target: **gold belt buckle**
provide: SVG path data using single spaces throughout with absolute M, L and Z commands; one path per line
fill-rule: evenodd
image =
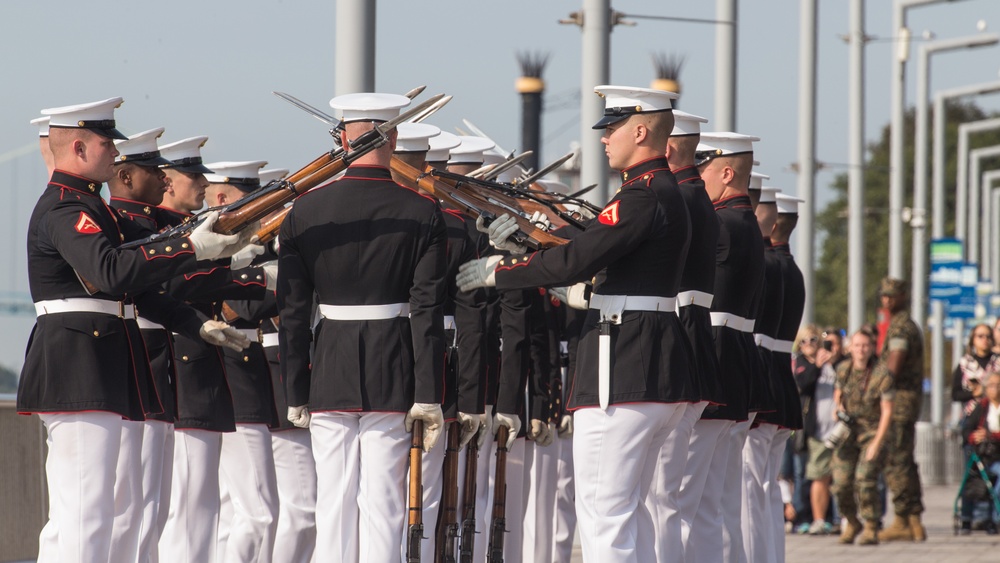
M 258 326 L 256 330 L 257 334 L 257 341 L 259 344 L 263 344 L 263 334 L 262 327 Z

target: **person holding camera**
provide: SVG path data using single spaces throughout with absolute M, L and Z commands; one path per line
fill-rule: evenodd
M 833 475 L 833 489 L 842 515 L 846 521 L 842 528 L 840 543 L 851 544 L 860 535 L 859 545 L 877 545 L 879 523 L 882 513 L 881 499 L 878 493 L 877 484 L 884 460 L 886 437 L 890 427 L 895 391 L 892 375 L 884 364 L 877 363 L 874 356 L 876 336 L 863 329 L 852 335 L 850 350 L 851 360 L 838 366 L 834 395 L 835 410 L 834 418 L 838 423 L 827 442 L 834 446 Z M 859 517 L 864 520 L 863 529 Z
M 986 374 L 993 372 L 1000 371 L 1000 356 L 993 352 L 994 339 L 992 329 L 986 324 L 979 324 L 974 327 L 970 333 L 965 353 L 960 359 L 953 373 L 952 396 L 953 401 L 961 403 L 963 407 L 963 415 L 968 415 L 977 400 L 983 396 L 983 383 Z
M 992 370 L 985 379 L 985 396 L 975 400 L 970 414 L 963 420 L 962 433 L 965 444 L 974 450 L 986 468 L 996 490 L 997 476 L 1000 471 L 1000 373 Z M 976 502 L 989 498 L 986 483 L 980 478 L 977 467 L 972 467 L 970 475 L 962 491 L 961 522 L 961 535 L 970 535 L 972 530 L 972 519 Z M 995 513 L 987 520 L 985 529 L 988 535 L 996 535 L 998 531 L 996 523 L 1000 515 Z

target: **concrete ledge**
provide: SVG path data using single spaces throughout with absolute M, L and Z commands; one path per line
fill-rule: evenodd
M 0 477 L 0 540 L 0 562 L 35 560 L 38 552 L 38 536 L 47 516 L 47 495 L 44 471 L 45 449 L 45 438 L 43 425 L 37 416 L 22 416 L 15 413 L 14 395 L 0 395 Z

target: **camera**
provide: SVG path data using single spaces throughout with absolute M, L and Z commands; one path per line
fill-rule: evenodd
M 833 342 L 828 340 L 824 340 L 822 346 L 824 350 L 828 351 L 832 351 L 833 346 Z
M 830 432 L 827 436 L 824 442 L 824 446 L 829 449 L 833 450 L 837 448 L 847 440 L 851 433 L 851 426 L 854 419 L 844 411 L 842 410 L 837 412 L 838 421 L 834 428 Z

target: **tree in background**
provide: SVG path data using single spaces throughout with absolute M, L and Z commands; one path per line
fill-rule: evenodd
M 838 174 L 831 188 L 837 195 L 817 217 L 818 238 L 823 241 L 815 280 L 816 286 L 815 314 L 817 323 L 821 325 L 845 326 L 847 322 L 847 260 L 848 256 L 847 173 Z M 874 321 L 878 305 L 877 294 L 878 282 L 888 272 L 889 152 L 889 125 L 882 129 L 879 141 L 869 146 L 865 172 L 864 253 L 867 321 Z M 997 116 L 985 114 L 975 103 L 946 103 L 947 112 L 945 146 L 946 163 L 945 180 L 946 208 L 945 235 L 954 234 L 957 162 L 957 137 L 959 124 Z M 907 112 L 905 121 L 904 184 L 904 207 L 912 206 L 914 157 L 914 110 Z M 969 149 L 1000 144 L 1000 130 L 970 135 Z M 904 224 L 904 271 L 909 279 L 912 245 L 910 228 Z M 1000 168 L 1000 159 L 985 159 L 982 167 L 983 171 Z M 931 210 L 927 209 L 928 241 L 931 230 Z M 928 156 L 932 152 L 929 137 Z M 847 327 L 850 332 L 859 327 Z M 928 191 L 932 181 L 928 177 Z

